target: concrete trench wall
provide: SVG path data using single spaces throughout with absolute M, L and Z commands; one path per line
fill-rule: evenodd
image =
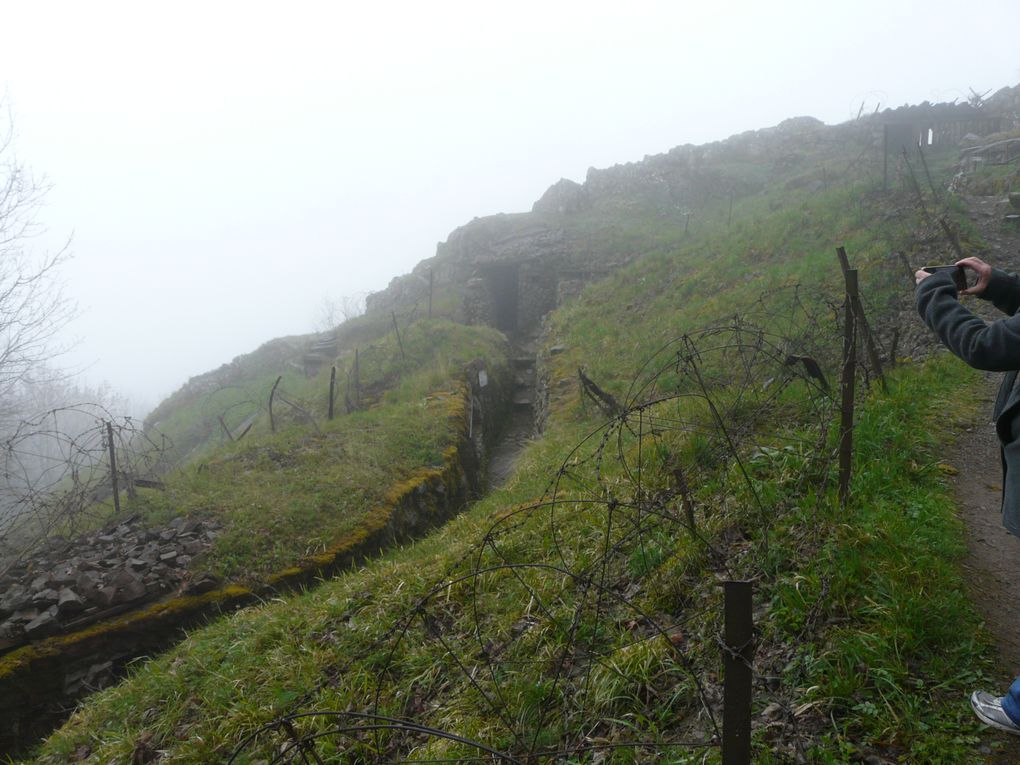
M 456 421 L 458 439 L 445 451 L 441 467 L 424 468 L 392 486 L 384 502 L 368 514 L 365 521 L 323 553 L 277 573 L 254 587 L 228 586 L 198 595 L 174 597 L 77 632 L 39 640 L 0 657 L 0 756 L 28 748 L 62 722 L 79 699 L 114 682 L 132 660 L 157 653 L 176 643 L 186 630 L 268 596 L 314 584 L 315 580 L 334 575 L 399 542 L 419 537 L 457 514 L 476 498 L 484 483 L 483 469 L 486 452 L 497 437 L 509 409 L 513 387 L 510 367 L 492 369 L 478 360 L 468 367 L 466 379 L 453 394 L 449 417 Z

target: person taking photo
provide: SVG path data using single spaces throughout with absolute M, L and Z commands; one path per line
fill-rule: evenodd
M 976 257 L 967 257 L 954 264 L 962 269 L 954 280 L 953 269 L 920 270 L 915 273 L 917 309 L 926 324 L 950 351 L 974 368 L 1005 373 L 994 404 L 992 415 L 1001 448 L 1002 464 L 1002 517 L 1005 528 L 1014 535 L 1020 536 L 1020 389 L 1017 385 L 1020 357 L 1020 276 L 993 267 Z M 1020 736 L 1020 676 L 1002 696 L 975 690 L 970 699 L 974 713 L 984 724 Z M 989 324 L 958 301 L 959 295 L 972 295 L 989 301 L 1007 316 Z M 976 282 L 967 288 L 965 278 L 966 270 L 976 273 Z

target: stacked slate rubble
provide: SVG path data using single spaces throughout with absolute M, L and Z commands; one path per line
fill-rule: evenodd
M 0 650 L 29 641 L 78 628 L 114 612 L 121 611 L 183 588 L 192 591 L 189 570 L 192 561 L 209 547 L 219 528 L 217 523 L 194 519 L 176 518 L 163 528 L 144 528 L 136 518 L 72 540 L 53 539 L 33 555 L 11 566 L 0 578 Z

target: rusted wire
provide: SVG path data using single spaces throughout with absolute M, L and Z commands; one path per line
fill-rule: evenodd
M 711 564 L 730 575 L 759 576 L 760 561 L 739 556 L 698 529 L 698 517 L 712 512 L 711 503 L 694 505 L 696 493 L 732 464 L 741 466 L 735 474 L 748 496 L 755 498 L 757 532 L 763 540 L 780 507 L 772 507 L 759 495 L 755 471 L 785 449 L 809 466 L 808 475 L 797 476 L 793 492 L 827 472 L 833 456 L 826 439 L 834 404 L 831 392 L 809 363 L 787 364 L 791 354 L 812 360 L 815 370 L 833 366 L 831 347 L 836 331 L 827 301 L 805 301 L 796 285 L 775 290 L 786 319 L 764 302 L 738 318 L 683 335 L 667 343 L 642 365 L 621 401 L 621 412 L 587 434 L 566 456 L 539 500 L 496 517 L 480 538 L 370 646 L 335 669 L 335 677 L 367 655 L 383 653 L 374 670 L 379 679 L 364 715 L 382 720 L 390 682 L 400 675 L 400 648 L 411 641 L 433 642 L 445 658 L 444 684 L 458 680 L 474 703 L 485 710 L 492 730 L 512 743 L 500 749 L 461 739 L 480 752 L 477 758 L 456 756 L 455 761 L 556 762 L 586 751 L 719 745 L 717 680 L 710 680 L 679 635 L 715 614 L 706 607 L 692 608 L 678 583 L 676 608 L 667 614 L 651 613 L 634 599 L 643 584 L 631 568 L 664 540 L 686 535 L 705 550 Z M 698 739 L 678 728 L 669 742 L 644 738 L 640 730 L 616 727 L 614 744 L 587 743 L 577 724 L 616 726 L 592 704 L 595 673 L 615 673 L 614 653 L 660 640 L 662 671 L 684 677 L 693 691 L 685 698 L 711 733 Z M 372 736 L 371 747 L 389 762 L 410 761 L 410 744 L 386 743 L 382 736 L 397 730 L 455 741 L 455 734 L 417 722 L 398 721 L 320 731 L 313 736 Z M 505 680 L 519 667 L 537 667 L 544 694 L 560 700 L 556 710 L 541 704 L 529 726 L 522 723 L 519 700 L 510 696 Z M 778 435 L 772 426 L 783 410 L 785 393 L 795 384 L 806 393 L 808 420 L 795 423 Z M 684 477 L 683 486 L 663 487 L 646 483 L 652 454 L 673 461 Z M 652 713 L 658 691 L 653 687 L 631 693 L 634 716 Z M 505 601 L 520 602 L 516 615 L 496 612 L 485 590 L 499 586 Z M 667 453 L 666 437 L 694 445 L 691 455 Z M 625 642 L 610 636 L 618 624 L 633 624 L 638 633 Z M 591 536 L 581 541 L 569 519 L 583 513 Z M 527 533 L 545 553 L 529 557 L 521 533 Z M 761 329 L 753 318 L 792 329 L 789 335 Z M 464 605 L 449 604 L 448 592 L 467 586 Z M 292 708 L 307 708 L 319 690 L 311 688 Z M 562 746 L 550 748 L 541 742 L 555 736 Z

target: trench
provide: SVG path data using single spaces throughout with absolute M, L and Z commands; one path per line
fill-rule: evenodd
M 515 344 L 511 369 L 484 389 L 472 386 L 465 402 L 470 411 L 469 427 L 459 446 L 452 447 L 445 470 L 428 472 L 396 499 L 390 513 L 365 534 L 357 546 L 339 553 L 331 561 L 282 572 L 261 588 L 229 587 L 197 597 L 178 597 L 168 601 L 145 603 L 111 622 L 99 623 L 79 633 L 67 633 L 23 646 L 0 658 L 0 756 L 25 752 L 63 723 L 85 697 L 120 680 L 129 664 L 143 657 L 152 657 L 178 643 L 187 630 L 272 593 L 315 586 L 321 579 L 337 574 L 403 540 L 424 536 L 511 479 L 520 453 L 532 437 L 534 426 L 535 355 L 531 344 Z
M 490 452 L 487 473 L 487 491 L 493 491 L 505 485 L 514 474 L 518 457 L 533 437 L 535 425 L 536 356 L 529 346 L 516 346 L 513 356 L 511 403 L 509 415 L 500 437 Z

